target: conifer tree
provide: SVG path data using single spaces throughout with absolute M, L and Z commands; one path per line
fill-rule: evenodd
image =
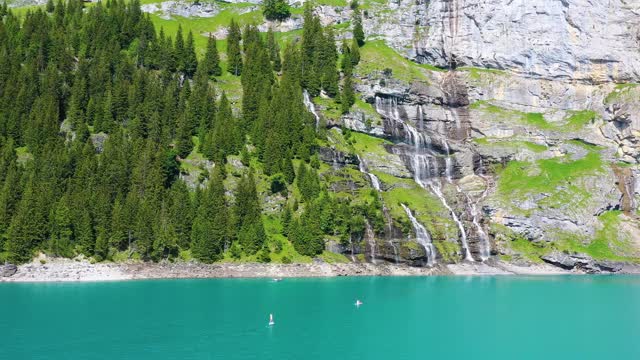
M 182 27 L 179 25 L 176 35 L 174 47 L 173 52 L 175 55 L 176 62 L 176 66 L 177 70 L 184 72 L 185 70 L 185 65 L 184 61 L 185 57 L 185 47 Z
M 183 70 L 186 76 L 190 78 L 194 75 L 198 66 L 195 50 L 193 35 L 190 30 L 187 37 L 182 55 Z
M 46 11 L 49 13 L 53 13 L 55 9 L 55 4 L 54 6 L 53 0 L 48 0 L 46 4 Z
M 267 32 L 267 45 L 271 62 L 272 62 L 273 70 L 277 72 L 281 71 L 281 67 L 280 49 L 274 35 L 273 29 L 270 26 Z
M 203 63 L 204 68 L 207 74 L 212 77 L 215 76 L 221 76 L 222 72 L 220 65 L 220 60 L 217 48 L 215 35 L 214 37 L 211 33 L 208 39 L 207 46 Z
M 254 254 L 263 246 L 266 236 L 261 217 L 261 212 L 260 203 L 257 194 L 253 172 L 250 170 L 248 175 L 244 175 L 240 181 L 236 193 L 236 203 L 234 209 L 234 219 L 236 224 L 237 236 L 238 240 L 244 251 L 248 254 Z
M 95 236 L 91 216 L 88 210 L 85 208 L 81 210 L 74 222 L 74 237 L 80 252 L 87 256 L 93 255 L 95 244 Z
M 350 48 L 350 59 L 353 66 L 357 65 L 360 61 L 360 56 L 359 45 L 356 39 L 354 37 L 352 40 L 352 44 Z
M 240 43 L 242 36 L 238 24 L 232 19 L 228 29 L 227 44 L 227 71 L 232 74 L 236 76 L 241 75 L 243 68 L 243 63 L 241 51 Z
M 362 16 L 361 12 L 359 8 L 355 8 L 353 12 L 353 36 L 356 40 L 359 46 L 364 46 L 365 36 L 362 24 Z
M 73 255 L 72 245 L 73 241 L 73 228 L 71 212 L 66 202 L 66 198 L 62 198 L 58 203 L 54 211 L 52 222 L 52 228 L 50 237 L 48 250 L 54 255 L 68 257 Z
M 9 254 L 8 259 L 14 263 L 22 263 L 31 260 L 33 249 L 45 239 L 47 226 L 46 219 L 43 213 L 38 196 L 39 195 L 34 186 L 33 180 L 31 180 L 27 187 L 19 204 L 15 215 L 8 230 L 7 239 L 5 247 Z
M 192 252 L 194 257 L 199 260 L 206 263 L 210 263 L 221 258 L 225 245 L 228 240 L 228 217 L 222 173 L 219 169 L 216 169 L 205 193 L 192 228 Z
M 162 207 L 156 227 L 154 231 L 155 236 L 153 244 L 153 248 L 151 256 L 153 260 L 157 261 L 176 256 L 178 251 L 177 238 L 177 234 L 168 212 L 165 206 Z

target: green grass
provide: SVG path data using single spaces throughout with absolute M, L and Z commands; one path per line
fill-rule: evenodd
M 472 67 L 462 67 L 457 69 L 459 71 L 466 71 L 469 73 L 469 77 L 474 80 L 479 80 L 482 78 L 483 74 L 504 76 L 507 75 L 507 72 L 503 70 L 486 68 Z
M 599 153 L 591 150 L 584 158 L 572 161 L 567 157 L 538 160 L 534 163 L 519 161 L 511 161 L 499 175 L 498 192 L 505 199 L 523 199 L 530 195 L 544 193 L 548 196 L 539 202 L 540 205 L 549 205 L 554 206 L 562 204 L 568 201 L 577 205 L 590 198 L 591 194 L 575 184 L 577 179 L 588 176 L 596 176 L 603 172 L 603 163 Z
M 622 213 L 619 211 L 611 211 L 603 213 L 598 218 L 603 228 L 597 231 L 594 238 L 589 241 L 583 242 L 574 236 L 565 233 L 558 245 L 559 250 L 572 253 L 584 253 L 597 260 L 604 260 L 627 261 L 640 262 L 640 257 L 627 255 L 630 254 L 637 254 L 637 251 L 631 246 L 628 234 L 620 231 L 621 219 L 620 217 Z
M 333 252 L 324 251 L 319 257 L 324 261 L 331 264 L 336 263 L 347 263 L 351 262 L 349 258 L 342 254 L 333 253 Z
M 632 100 L 637 97 L 637 93 L 634 91 L 640 84 L 630 83 L 625 83 L 623 84 L 617 84 L 614 90 L 609 94 L 607 96 L 604 101 L 604 104 L 607 105 L 617 102 L 623 102 L 627 101 Z
M 411 82 L 417 80 L 428 81 L 426 74 L 427 69 L 403 57 L 394 50 L 389 47 L 382 40 L 368 41 L 360 50 L 361 60 L 355 71 L 363 75 L 367 75 L 378 72 L 378 73 L 388 68 L 392 71 L 392 77 L 407 82 Z
M 433 241 L 434 244 L 438 253 L 447 263 L 453 263 L 457 262 L 461 260 L 461 253 L 460 244 L 448 241 Z
M 590 123 L 596 119 L 597 115 L 596 111 L 588 110 L 583 110 L 581 111 L 569 111 L 570 116 L 566 119 L 567 123 L 567 126 L 571 129 L 575 130 L 583 128 L 586 125 Z
M 546 146 L 527 141 L 518 140 L 514 140 L 509 138 L 489 138 L 486 137 L 474 139 L 474 142 L 481 146 L 490 147 L 503 147 L 517 149 L 525 148 L 535 153 L 542 153 L 548 149 Z
M 278 216 L 264 216 L 263 221 L 267 235 L 269 239 L 269 247 L 271 251 L 270 257 L 272 262 L 279 263 L 283 263 L 282 259 L 285 257 L 289 258 L 294 263 L 309 263 L 312 261 L 311 257 L 300 255 L 289 241 L 282 234 L 282 225 Z M 280 243 L 282 247 L 281 252 L 276 252 L 276 243 Z
M 161 26 L 167 34 L 173 37 L 177 33 L 178 27 L 182 26 L 184 34 L 193 31 L 196 48 L 200 51 L 198 52 L 201 57 L 207 44 L 207 33 L 214 32 L 220 28 L 228 26 L 231 20 L 234 19 L 242 26 L 246 24 L 259 24 L 263 22 L 263 16 L 261 11 L 257 10 L 241 14 L 241 10 L 255 5 L 247 3 L 239 3 L 225 5 L 226 8 L 213 17 L 207 18 L 201 18 L 197 17 L 191 18 L 187 18 L 175 16 L 170 19 L 164 19 L 156 14 L 151 14 L 150 16 L 158 32 Z M 219 52 L 225 52 L 225 48 L 219 48 Z
M 369 154 L 383 157 L 389 155 L 389 154 L 384 147 L 385 144 L 391 144 L 391 142 L 387 140 L 379 138 L 365 134 L 356 132 L 352 132 L 351 137 L 353 140 L 352 145 L 356 153 L 361 154 Z
M 548 122 L 542 113 L 527 113 L 514 110 L 508 110 L 492 104 L 487 101 L 482 100 L 474 102 L 470 105 L 470 109 L 480 110 L 489 115 L 493 118 L 499 120 L 514 121 L 525 125 L 529 125 L 544 130 L 551 130 L 565 132 L 580 130 L 593 121 L 598 117 L 597 113 L 591 110 L 569 111 L 567 116 L 562 124 L 556 124 Z

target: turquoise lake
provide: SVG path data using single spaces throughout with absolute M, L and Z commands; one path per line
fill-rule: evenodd
M 262 279 L 159 280 L 97 283 L 0 284 L 0 359 L 15 359 L 389 359 L 640 359 L 640 276 L 566 276 L 562 277 L 447 277 L 288 279 L 278 282 Z M 267 325 L 269 312 L 274 314 L 276 324 L 272 328 Z M 365 302 L 359 309 L 353 305 L 357 298 Z

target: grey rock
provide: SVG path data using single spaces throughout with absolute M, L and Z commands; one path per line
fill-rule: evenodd
M 0 265 L 0 277 L 10 277 L 14 275 L 17 271 L 18 269 L 16 265 L 12 264 L 7 264 L 5 265 Z
M 509 69 L 525 76 L 598 83 L 610 81 L 637 81 L 640 77 L 640 59 L 636 56 L 640 43 L 640 2 L 618 0 L 605 2 L 589 0 L 534 0 L 506 2 L 502 0 L 433 0 L 429 2 L 427 17 L 428 36 L 416 40 L 415 56 L 419 61 L 443 67 L 472 66 L 501 69 Z

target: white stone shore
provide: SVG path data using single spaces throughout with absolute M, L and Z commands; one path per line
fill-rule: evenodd
M 570 272 L 545 264 L 526 267 L 501 262 L 483 263 L 468 263 L 436 266 L 432 268 L 420 268 L 401 265 L 386 264 L 352 263 L 329 264 L 325 263 L 297 264 L 228 263 L 221 263 L 209 265 L 191 262 L 161 263 L 145 263 L 141 262 L 123 263 L 102 263 L 92 264 L 85 260 L 49 259 L 42 263 L 38 260 L 28 264 L 19 265 L 17 273 L 10 277 L 0 277 L 0 282 L 37 282 L 114 281 L 146 279 L 195 278 L 266 278 L 311 277 L 360 276 L 422 276 L 445 275 L 473 276 L 504 275 L 540 275 L 579 274 L 579 272 Z

